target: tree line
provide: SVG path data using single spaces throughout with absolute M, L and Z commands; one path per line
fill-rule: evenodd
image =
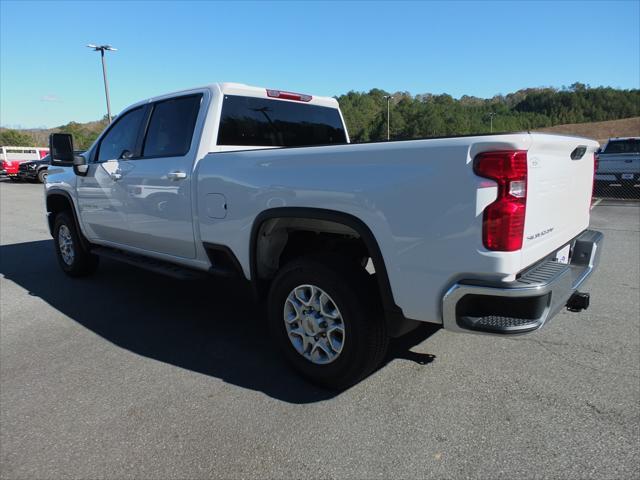
M 104 129 L 108 123 L 106 117 L 101 120 L 85 123 L 71 122 L 62 126 L 50 129 L 30 129 L 26 130 L 4 129 L 0 129 L 0 145 L 5 146 L 47 146 L 49 133 L 69 133 L 73 135 L 74 139 L 74 148 L 81 150 L 87 149 Z
M 535 88 L 525 89 L 506 95 L 497 95 L 489 99 L 466 96 L 456 99 L 449 95 L 420 94 L 413 96 L 407 92 L 390 93 L 380 89 L 373 89 L 368 92 L 351 92 L 337 97 L 353 142 L 373 141 L 386 139 L 387 125 L 387 103 L 385 96 L 392 95 L 390 102 L 390 139 L 405 139 L 482 133 L 529 130 L 563 124 L 601 121 L 640 116 L 640 89 L 623 90 L 606 87 L 593 88 L 580 82 L 560 89 L 550 88 Z M 1 129 L 0 134 L 0 145 L 31 146 L 46 145 L 49 132 L 73 133 L 77 149 L 87 149 L 106 126 L 106 117 L 99 121 L 82 124 L 74 122 L 49 130 L 20 130 Z
M 592 88 L 579 82 L 568 87 L 557 89 L 551 88 L 525 89 L 506 95 L 498 95 L 488 99 L 466 96 L 456 99 L 446 94 L 439 95 L 425 94 L 413 96 L 406 92 L 390 93 L 376 88 L 367 92 L 350 92 L 337 98 L 344 116 L 352 141 L 357 142 L 381 140 L 386 139 L 387 123 L 387 108 L 385 96 L 392 95 L 390 107 L 390 139 L 405 139 L 441 136 L 489 133 L 493 126 L 493 132 L 520 131 L 548 127 L 561 124 L 590 122 L 621 119 L 640 115 L 640 89 L 624 90 L 605 87 Z

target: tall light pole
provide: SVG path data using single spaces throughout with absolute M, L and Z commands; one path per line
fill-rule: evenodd
M 490 133 L 494 132 L 493 131 L 493 119 L 497 114 L 493 112 L 489 112 L 488 115 L 490 119 Z
M 102 45 L 98 46 L 91 44 L 86 46 L 96 51 L 100 51 L 101 55 L 102 66 L 105 91 L 107 106 L 107 112 L 109 124 L 112 120 L 110 102 L 109 90 L 107 77 L 106 70 L 105 55 L 105 51 L 117 51 L 117 49 L 109 45 Z
M 390 139 L 390 100 L 394 97 L 391 95 L 386 95 L 382 96 L 387 100 L 387 141 L 391 140 Z

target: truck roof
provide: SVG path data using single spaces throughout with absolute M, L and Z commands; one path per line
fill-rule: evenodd
M 300 101 L 309 104 L 334 108 L 338 108 L 338 103 L 336 99 L 331 97 L 317 96 L 304 93 L 294 93 L 294 95 L 299 95 L 306 98 L 303 100 L 296 100 L 279 97 L 274 97 L 274 92 L 285 93 L 291 94 L 292 92 L 285 90 L 252 86 L 240 83 L 228 82 L 220 82 L 190 89 L 177 91 L 161 95 L 141 101 L 136 104 L 141 104 L 159 100 L 181 94 L 186 94 L 205 89 L 224 95 L 235 95 L 275 99 L 283 101 Z M 267 92 L 271 92 L 270 96 Z

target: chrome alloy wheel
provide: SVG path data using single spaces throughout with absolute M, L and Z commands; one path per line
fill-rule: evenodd
M 65 225 L 61 225 L 58 231 L 58 239 L 59 249 L 63 260 L 66 265 L 71 266 L 73 263 L 75 255 L 73 240 L 69 228 Z
M 345 329 L 343 320 L 340 312 L 332 298 L 320 288 L 316 286 L 307 284 L 297 286 L 289 293 L 284 306 L 284 321 L 288 337 L 297 352 L 313 363 L 318 364 L 328 364 L 337 359 L 343 348 L 345 340 Z

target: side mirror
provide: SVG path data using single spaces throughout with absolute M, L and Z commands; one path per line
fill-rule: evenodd
M 73 162 L 74 174 L 81 176 L 86 176 L 90 165 L 87 164 L 87 160 L 83 153 L 78 155 L 74 155 Z
M 61 133 L 54 133 L 49 135 L 49 146 L 51 158 L 51 164 L 58 166 L 72 166 L 74 161 L 73 138 L 71 134 Z

